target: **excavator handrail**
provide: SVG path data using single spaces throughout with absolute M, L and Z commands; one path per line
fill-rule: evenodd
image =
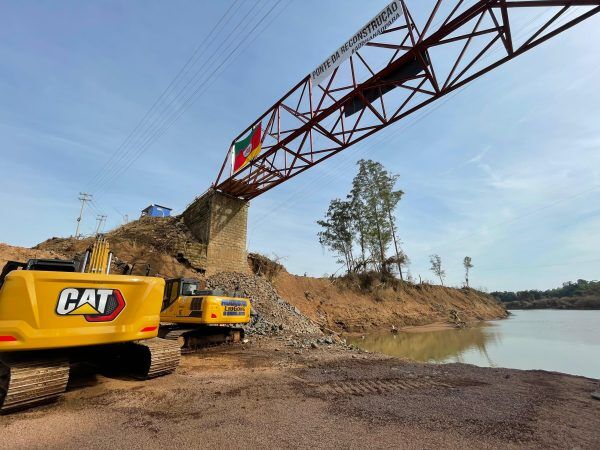
M 1 273 L 0 274 L 0 288 L 1 288 L 7 275 L 14 270 L 18 270 L 20 268 L 22 269 L 26 267 L 27 263 L 10 260 L 4 265 L 4 266 Z

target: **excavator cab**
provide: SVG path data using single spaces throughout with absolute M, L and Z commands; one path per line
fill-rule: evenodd
M 199 295 L 200 291 L 200 283 L 198 280 L 187 278 L 179 278 L 177 279 L 171 279 L 166 281 L 163 299 L 163 305 L 162 310 L 166 309 L 171 304 L 181 296 L 188 296 Z

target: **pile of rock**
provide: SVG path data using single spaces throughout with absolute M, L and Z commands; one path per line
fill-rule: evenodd
M 298 309 L 281 298 L 271 284 L 265 279 L 260 276 L 229 272 L 214 275 L 206 279 L 208 289 L 220 289 L 227 292 L 237 291 L 237 295 L 249 298 L 252 304 L 252 319 L 246 331 L 251 334 L 280 334 L 323 335 L 319 326 L 301 313 Z

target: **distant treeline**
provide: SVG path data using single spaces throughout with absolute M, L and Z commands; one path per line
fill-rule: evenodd
M 600 281 L 588 281 L 580 279 L 575 282 L 569 282 L 563 283 L 562 287 L 543 291 L 539 290 L 530 290 L 514 292 L 509 291 L 499 292 L 492 292 L 491 295 L 505 304 L 508 309 L 543 309 L 547 308 L 558 309 L 600 309 Z

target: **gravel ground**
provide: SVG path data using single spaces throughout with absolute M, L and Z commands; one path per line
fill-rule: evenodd
M 417 364 L 333 345 L 297 349 L 282 337 L 253 336 L 248 344 L 216 347 L 183 357 L 182 364 L 175 374 L 146 382 L 81 374 L 72 378 L 69 392 L 56 403 L 30 411 L 0 417 L 0 447 L 32 449 L 109 448 L 255 448 L 259 447 L 332 448 L 517 448 L 600 448 L 600 401 L 591 398 L 598 381 L 555 373 L 474 367 L 462 364 L 438 365 Z

